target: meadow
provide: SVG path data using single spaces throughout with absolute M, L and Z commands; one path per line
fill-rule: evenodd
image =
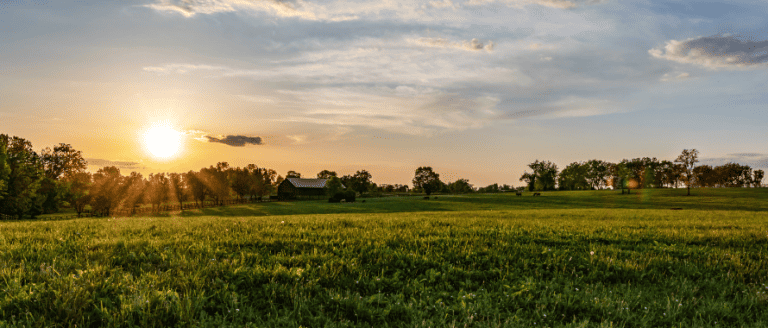
M 0 326 L 37 327 L 179 327 L 196 326 L 231 327 L 766 327 L 768 318 L 768 189 L 695 189 L 689 198 L 682 189 L 654 190 L 633 190 L 631 196 L 612 191 L 544 192 L 541 198 L 527 194 L 439 195 L 437 199 L 424 200 L 419 197 L 368 198 L 365 203 L 331 204 L 321 201 L 281 202 L 209 208 L 152 216 L 113 218 L 89 218 L 61 221 L 0 221 Z

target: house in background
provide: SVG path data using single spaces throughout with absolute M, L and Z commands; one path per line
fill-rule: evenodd
M 326 197 L 324 188 L 328 179 L 314 178 L 315 179 L 305 178 L 287 178 L 278 185 L 277 189 L 278 199 L 282 200 L 297 199 L 322 199 Z

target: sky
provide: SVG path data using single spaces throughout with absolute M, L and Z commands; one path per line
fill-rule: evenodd
M 428 1 L 285 0 L 5 1 L 0 1 L 0 133 L 25 137 L 37 150 L 64 142 L 83 152 L 92 170 L 114 164 L 124 173 L 183 172 L 226 162 L 234 166 L 256 165 L 277 170 L 282 176 L 290 169 L 312 177 L 325 168 L 343 175 L 366 169 L 378 184 L 410 184 L 417 166 L 431 166 L 445 182 L 465 178 L 477 187 L 494 183 L 516 185 L 529 162 L 549 159 L 561 169 L 570 163 L 597 158 L 614 162 L 643 156 L 673 161 L 684 149 L 699 149 L 701 164 L 721 165 L 730 161 L 768 170 L 768 1 L 693 2 L 683 1 L 560 0 L 438 0 Z M 155 126 L 168 126 L 181 133 L 181 150 L 165 159 L 151 154 L 146 135 Z

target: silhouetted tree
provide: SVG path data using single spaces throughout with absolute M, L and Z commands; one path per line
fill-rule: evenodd
M 108 216 L 119 206 L 120 200 L 124 185 L 124 177 L 120 175 L 120 171 L 117 167 L 111 166 L 107 166 L 99 169 L 93 176 L 93 182 L 90 193 L 91 197 L 91 206 L 94 212 L 103 216 Z
M 368 171 L 364 170 L 358 170 L 352 178 L 352 185 L 347 187 L 357 192 L 361 195 L 367 191 L 368 191 L 372 183 L 371 178 L 372 180 L 372 175 Z
M 170 198 L 171 188 L 169 178 L 163 173 L 155 173 L 149 175 L 146 185 L 145 194 L 150 204 L 152 204 L 153 212 L 159 212 L 162 204 L 167 202 Z
M 205 184 L 204 180 L 200 172 L 188 171 L 184 176 L 185 185 L 194 199 L 195 203 L 198 207 L 203 204 L 208 194 L 208 190 Z
M 183 202 L 187 200 L 187 190 L 186 185 L 184 179 L 184 174 L 176 173 L 168 173 L 169 186 L 170 184 L 171 199 L 179 203 L 180 209 L 183 209 Z
M 286 178 L 301 178 L 301 174 L 295 171 L 291 170 L 286 174 Z
M 415 175 L 413 182 L 414 187 L 422 190 L 429 196 L 433 191 L 437 190 L 441 187 L 442 183 L 439 178 L 439 174 L 435 173 L 430 166 L 416 168 Z
M 323 170 L 317 174 L 317 178 L 326 179 L 328 179 L 332 177 L 337 177 L 337 173 L 335 171 Z

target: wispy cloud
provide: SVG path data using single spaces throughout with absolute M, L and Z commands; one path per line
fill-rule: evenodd
M 691 38 L 682 41 L 674 40 L 668 40 L 664 46 L 650 49 L 649 54 L 654 57 L 686 64 L 696 64 L 710 69 L 725 68 L 768 68 L 768 40 L 758 41 L 751 39 L 747 39 L 732 35 L 718 35 L 716 36 Z
M 504 4 L 511 7 L 522 7 L 528 5 L 538 5 L 552 8 L 569 9 L 584 5 L 595 4 L 604 2 L 604 0 L 573 1 L 566 0 L 470 0 L 465 2 L 465 5 L 472 6 L 476 6 L 497 3 Z
M 729 163 L 738 163 L 744 165 L 748 165 L 754 169 L 768 169 L 768 154 L 760 153 L 733 153 L 721 157 L 703 158 L 700 160 L 700 164 L 713 165 L 713 166 L 726 164 Z
M 423 37 L 410 41 L 416 44 L 433 47 L 446 48 L 452 48 L 464 50 L 475 51 L 485 50 L 486 51 L 493 51 L 495 45 L 494 42 L 489 40 L 485 44 L 476 38 L 465 41 L 453 41 L 442 38 L 429 38 Z
M 659 80 L 665 82 L 670 81 L 676 81 L 685 80 L 689 78 L 690 78 L 690 74 L 686 72 L 673 72 L 669 73 L 665 73 Z
M 243 147 L 248 144 L 257 145 L 262 145 L 262 137 L 251 137 L 239 135 L 231 135 L 216 137 L 207 135 L 202 137 L 209 142 L 214 143 L 220 143 L 231 146 L 236 147 Z
M 98 167 L 98 168 L 112 166 L 122 169 L 136 170 L 147 169 L 141 162 L 129 161 L 116 161 L 103 159 L 89 158 L 85 158 L 89 166 Z

